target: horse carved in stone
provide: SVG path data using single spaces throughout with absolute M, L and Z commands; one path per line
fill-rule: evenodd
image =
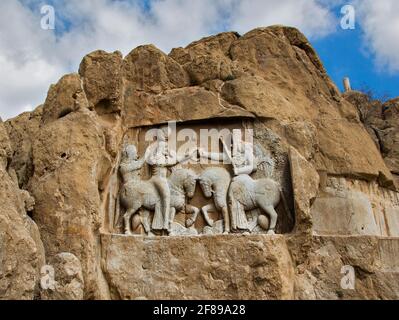
M 274 208 L 279 204 L 281 197 L 281 189 L 279 184 L 270 178 L 264 178 L 256 180 L 252 179 L 249 175 L 243 174 L 235 177 L 232 181 L 229 188 L 228 195 L 229 208 L 231 213 L 231 228 L 234 230 L 249 230 L 248 222 L 246 216 L 245 211 L 256 209 L 260 209 L 265 214 L 269 217 L 269 227 L 268 234 L 273 234 L 276 226 L 278 215 Z
M 271 179 L 267 178 L 256 180 L 252 179 L 249 175 L 243 174 L 236 176 L 232 180 L 229 173 L 226 169 L 219 167 L 212 167 L 205 170 L 198 179 L 205 196 L 209 198 L 213 196 L 214 204 L 203 207 L 201 210 L 207 223 L 212 227 L 213 221 L 209 218 L 208 211 L 216 208 L 218 211 L 222 211 L 223 215 L 225 233 L 231 231 L 250 231 L 245 211 L 256 209 L 261 209 L 261 211 L 269 217 L 269 227 L 268 234 L 274 234 L 274 230 L 277 222 L 277 214 L 274 208 L 277 206 L 281 199 L 281 190 L 279 184 Z
M 216 210 L 223 213 L 222 214 L 224 222 L 224 233 L 230 233 L 230 220 L 227 202 L 227 192 L 230 184 L 231 178 L 230 174 L 226 169 L 219 167 L 210 167 L 203 171 L 198 179 L 200 185 L 204 195 L 207 199 L 213 197 L 214 202 L 205 206 L 201 208 L 201 211 L 207 224 L 211 226 L 213 225 L 213 220 L 209 216 L 208 211 L 212 211 Z
M 187 226 L 190 227 L 195 221 L 196 216 L 198 215 L 199 209 L 190 205 L 186 205 L 186 198 L 193 198 L 195 191 L 197 178 L 197 174 L 193 171 L 189 169 L 175 169 L 168 178 L 168 183 L 170 191 L 170 217 L 163 217 L 161 207 L 162 200 L 155 186 L 152 182 L 152 177 L 148 180 L 133 180 L 125 184 L 120 191 L 120 202 L 126 211 L 123 217 L 124 220 L 125 234 L 131 235 L 133 233 L 131 229 L 131 220 L 132 216 L 138 213 L 141 208 L 147 211 L 154 211 L 154 215 L 151 228 L 154 230 L 164 230 L 164 219 L 168 219 L 169 231 L 176 212 L 184 211 L 189 214 L 194 214 L 194 218 L 188 221 Z M 144 226 L 147 232 L 149 232 L 148 227 Z

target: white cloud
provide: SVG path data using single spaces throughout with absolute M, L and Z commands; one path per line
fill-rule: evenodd
M 167 52 L 173 47 L 186 45 L 193 40 L 227 29 L 235 30 L 244 33 L 255 27 L 273 24 L 285 24 L 295 26 L 304 31 L 307 36 L 314 37 L 323 36 L 334 30 L 336 26 L 328 7 L 323 5 L 317 0 L 174 0 L 153 0 L 149 11 L 144 12 L 137 1 L 85 0 L 52 1 L 37 0 L 1 0 L 0 5 L 0 115 L 4 119 L 15 116 L 30 106 L 36 106 L 44 101 L 49 85 L 57 81 L 63 74 L 76 71 L 83 55 L 99 48 L 108 51 L 120 50 L 125 54 L 138 45 L 152 43 Z M 57 16 L 56 27 L 57 34 L 40 28 L 40 6 L 46 2 L 54 3 Z
M 240 1 L 233 13 L 232 24 L 233 28 L 240 32 L 244 32 L 259 26 L 264 26 L 276 24 L 280 24 L 297 27 L 309 37 L 314 38 L 327 35 L 336 29 L 336 19 L 327 6 L 322 6 L 319 1 L 299 0 L 294 1 L 288 0 L 253 0 L 251 1 Z
M 395 0 L 382 0 L 378 1 L 368 0 L 361 0 L 354 3 L 359 21 L 364 32 L 366 46 L 369 51 L 375 55 L 377 66 L 383 71 L 388 71 L 394 73 L 399 72 L 399 1 Z

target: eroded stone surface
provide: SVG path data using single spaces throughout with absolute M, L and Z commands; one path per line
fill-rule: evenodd
M 19 189 L 17 178 L 13 179 L 7 171 L 8 161 L 12 151 L 5 127 L 0 119 L 0 174 L 1 178 L 0 189 L 0 299 L 32 299 L 37 295 L 38 284 L 40 269 L 44 263 L 44 255 L 43 246 L 35 224 L 27 215 L 26 209 L 32 210 L 32 202 L 28 193 Z
M 395 238 L 384 238 L 361 236 L 348 236 L 342 237 L 332 236 L 330 237 L 313 237 L 311 252 L 308 260 L 297 267 L 295 284 L 296 290 L 296 299 L 321 299 L 325 300 L 346 299 L 398 299 L 399 262 L 397 256 L 399 249 L 399 240 Z M 341 283 L 347 280 L 342 272 L 349 269 L 354 271 L 354 277 L 349 279 L 350 288 Z
M 144 238 L 140 236 L 103 235 L 102 239 L 104 266 L 113 298 L 120 299 L 136 299 L 140 298 L 153 299 L 289 299 L 293 297 L 293 269 L 290 257 L 283 236 L 267 236 L 263 235 L 239 236 L 232 235 L 226 236 L 181 237 Z M 124 252 L 135 252 L 135 255 L 128 255 Z

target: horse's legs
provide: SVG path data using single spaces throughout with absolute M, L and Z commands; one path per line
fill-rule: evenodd
M 267 233 L 270 234 L 275 234 L 274 230 L 275 230 L 278 215 L 273 206 L 268 203 L 265 203 L 265 202 L 261 200 L 262 201 L 258 201 L 258 205 L 268 214 L 270 220 L 269 229 Z
M 234 198 L 231 194 L 230 196 L 229 203 L 231 218 L 230 220 L 231 224 L 231 229 L 233 230 L 237 230 L 236 213 L 237 211 L 241 209 L 240 206 L 239 202 L 236 200 Z
M 159 201 L 155 203 L 155 207 L 154 214 L 152 222 L 152 229 L 155 230 L 163 230 L 164 226 L 164 220 L 162 214 L 160 201 Z
M 204 218 L 206 222 L 209 226 L 213 226 L 214 221 L 213 220 L 209 218 L 208 211 L 215 211 L 216 209 L 215 205 L 213 204 L 209 204 L 201 208 L 201 210 L 203 214 Z
M 228 234 L 230 231 L 230 219 L 229 212 L 227 206 L 226 206 L 222 208 L 222 212 L 224 221 L 224 234 Z
M 193 216 L 186 220 L 186 227 L 189 228 L 194 225 L 198 216 L 198 214 L 200 210 L 197 208 L 191 205 L 186 205 L 186 214 L 193 214 Z
M 174 207 L 170 207 L 169 213 L 170 211 L 170 216 L 168 220 L 169 221 L 168 224 L 168 230 L 170 233 L 172 226 L 172 224 L 174 220 L 176 212 L 176 209 Z
M 132 230 L 131 229 L 131 218 L 138 210 L 138 209 L 142 206 L 137 204 L 133 207 L 128 209 L 127 210 L 123 217 L 124 219 L 125 234 L 129 235 L 133 234 Z
M 150 212 L 148 210 L 144 209 L 142 213 L 142 224 L 144 229 L 148 236 L 149 233 L 150 235 L 151 230 L 149 218 L 150 218 Z

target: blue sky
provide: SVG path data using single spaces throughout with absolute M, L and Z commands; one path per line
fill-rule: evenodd
M 313 46 L 319 55 L 329 75 L 342 91 L 343 90 L 342 79 L 347 76 L 350 78 L 352 89 L 363 90 L 372 90 L 377 98 L 382 98 L 389 97 L 393 98 L 399 96 L 399 72 L 393 72 L 375 64 L 375 55 L 367 49 L 367 44 L 364 40 L 364 32 L 360 24 L 356 24 L 355 30 L 348 29 L 344 30 L 338 27 L 337 31 L 324 38 L 318 39 L 311 41 Z M 335 14 L 339 15 L 339 9 Z M 399 41 L 399 33 L 396 40 Z
M 399 97 L 399 1 L 395 0 L 233 0 L 1 0 L 0 5 L 0 64 L 2 72 L 0 79 L 0 116 L 5 119 L 15 116 L 22 112 L 31 110 L 44 101 L 50 84 L 56 82 L 64 74 L 77 71 L 80 61 L 86 53 L 99 49 L 111 52 L 119 49 L 125 56 L 138 45 L 152 43 L 167 53 L 174 47 L 184 46 L 205 36 L 225 31 L 236 31 L 243 34 L 256 27 L 280 24 L 297 27 L 306 35 L 320 56 L 329 74 L 337 85 L 342 89 L 342 79 L 346 76 L 350 77 L 353 89 L 371 89 L 377 97 Z M 344 30 L 340 28 L 341 8 L 349 2 L 355 10 L 356 30 Z M 56 16 L 55 30 L 42 30 L 41 25 L 42 15 L 40 11 L 43 5 L 53 5 Z

